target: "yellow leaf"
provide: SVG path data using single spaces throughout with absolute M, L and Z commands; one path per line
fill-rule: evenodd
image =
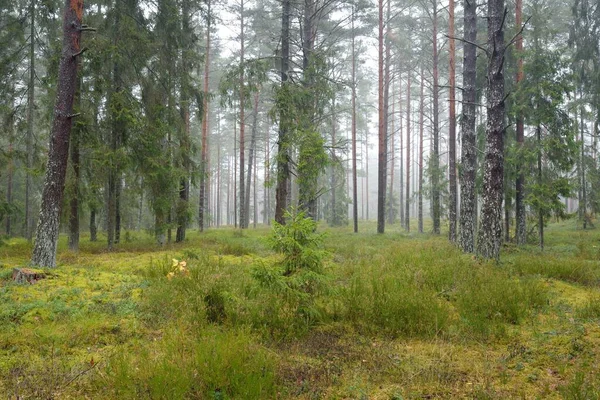
M 172 267 L 176 267 L 178 265 L 179 261 L 176 259 L 172 259 Z
M 173 272 L 169 272 L 167 275 L 167 277 L 170 281 L 174 276 L 174 273 Z

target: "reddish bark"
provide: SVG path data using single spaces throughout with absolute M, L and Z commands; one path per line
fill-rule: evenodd
M 68 157 L 69 144 L 73 118 L 72 111 L 77 79 L 77 58 L 81 53 L 80 45 L 83 7 L 83 0 L 66 0 L 63 21 L 63 42 L 59 69 L 57 89 L 57 96 L 54 109 L 54 121 L 52 127 L 46 172 L 38 225 L 36 232 L 36 238 L 31 263 L 33 265 L 48 267 L 56 267 L 56 251 L 59 229 L 60 212 L 63 198 Z

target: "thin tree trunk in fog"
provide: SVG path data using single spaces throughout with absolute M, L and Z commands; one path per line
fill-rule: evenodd
M 337 160 L 335 152 L 336 142 L 336 124 L 335 101 L 335 95 L 332 100 L 332 128 L 331 132 L 332 136 L 331 141 L 332 139 L 331 147 L 332 155 L 332 159 L 330 171 L 331 175 L 331 208 L 332 216 L 331 220 L 333 226 L 337 226 L 336 199 L 336 185 L 337 185 L 335 173 L 335 165 Z
M 384 106 L 384 41 L 383 0 L 378 0 L 379 14 L 379 26 L 378 47 L 379 51 L 378 66 L 378 158 L 378 202 L 377 233 L 384 233 L 385 227 L 385 210 L 386 190 L 387 155 L 385 117 L 386 110 Z
M 29 55 L 29 74 L 28 89 L 27 112 L 27 125 L 26 148 L 26 169 L 25 174 L 26 178 L 25 185 L 25 209 L 24 236 L 30 241 L 32 240 L 33 226 L 31 212 L 31 172 L 33 165 L 33 149 L 34 145 L 33 140 L 35 96 L 35 0 L 30 0 L 30 32 Z
M 476 9 L 477 5 L 474 0 L 464 0 L 464 36 L 463 81 L 463 98 L 461 122 L 462 140 L 462 159 L 460 201 L 461 207 L 460 218 L 459 244 L 463 251 L 472 253 L 475 249 L 475 233 L 477 208 L 475 184 L 477 156 L 476 123 L 476 50 L 475 44 L 477 32 L 476 21 Z
M 56 267 L 56 248 L 58 239 L 60 214 L 64 191 L 65 180 L 68 158 L 69 142 L 73 117 L 72 113 L 77 77 L 78 58 L 81 53 L 80 45 L 83 8 L 83 0 L 66 0 L 63 21 L 63 43 L 58 75 L 57 96 L 54 108 L 54 120 L 52 128 L 42 200 L 31 264 L 35 266 Z
M 536 129 L 536 133 L 538 149 L 537 160 L 537 175 L 538 185 L 542 186 L 542 157 L 541 134 L 541 127 L 539 124 Z M 542 251 L 544 250 L 544 220 L 542 208 L 538 209 L 538 222 L 539 244 Z
M 240 38 L 240 44 L 241 48 L 240 53 L 239 101 L 240 125 L 239 151 L 240 159 L 240 167 L 239 198 L 240 228 L 247 228 L 246 214 L 245 193 L 245 142 L 245 93 L 244 86 L 245 84 L 244 69 L 245 46 L 244 41 L 244 0 L 241 0 L 240 5 L 240 27 L 241 31 Z
M 391 120 L 390 132 L 388 136 L 388 140 L 391 139 L 389 149 L 388 147 L 389 160 L 390 164 L 389 169 L 390 178 L 389 179 L 388 206 L 387 222 L 393 225 L 395 217 L 394 215 L 395 211 L 395 207 L 393 194 L 394 180 L 395 156 L 395 128 L 394 124 L 395 114 L 395 102 L 393 101 L 394 89 L 394 84 L 391 87 L 391 95 L 392 99 L 391 103 L 392 105 L 392 109 L 390 114 Z M 402 212 L 402 204 L 400 204 L 399 207 L 400 212 Z
M 418 232 L 423 234 L 423 164 L 424 142 L 424 78 L 423 63 L 421 63 L 420 74 L 420 94 L 419 117 L 419 163 L 418 186 Z
M 583 106 L 581 106 L 580 115 L 580 122 L 579 127 L 580 127 L 581 159 L 581 202 L 579 206 L 580 207 L 583 220 L 583 229 L 587 229 L 587 195 L 586 184 L 587 186 L 585 171 L 585 148 L 584 125 L 584 113 Z
M 411 132 L 410 127 L 411 117 L 410 113 L 411 105 L 411 73 L 409 70 L 407 77 L 407 84 L 406 88 L 407 98 L 407 106 L 406 129 L 406 145 L 407 149 L 406 156 L 406 189 L 405 212 L 405 228 L 407 232 L 410 232 L 410 168 L 411 156 L 410 158 L 411 148 L 410 134 Z
M 73 130 L 70 145 L 70 161 L 72 169 L 71 186 L 71 192 L 69 212 L 69 232 L 68 245 L 70 250 L 74 251 L 78 251 L 79 247 L 80 231 L 79 222 L 80 168 L 80 136 L 81 128 L 76 124 Z M 83 80 L 80 71 L 76 86 L 75 94 L 77 105 L 77 109 L 81 111 L 81 93 Z M 82 68 L 80 63 L 78 69 Z
M 525 179 L 521 158 L 521 154 L 524 144 L 524 120 L 522 112 L 518 112 L 516 119 L 516 137 L 518 152 L 516 159 L 516 166 L 517 172 L 515 202 L 515 236 L 517 245 L 524 245 L 526 242 L 526 232 L 525 195 L 524 189 Z M 524 80 L 523 57 L 523 37 L 520 33 L 516 39 L 515 46 L 517 61 L 517 70 L 516 81 L 517 87 Z M 515 10 L 516 12 L 516 29 L 520 29 L 522 24 L 522 0 L 516 0 Z
M 197 100 L 202 101 L 202 125 L 201 152 L 199 184 L 200 188 L 199 199 L 199 213 L 198 215 L 199 229 L 202 232 L 205 228 L 206 184 L 207 179 L 208 139 L 208 100 L 209 82 L 211 39 L 210 40 L 211 20 L 211 1 L 207 0 L 207 13 L 206 46 L 204 71 L 203 94 L 202 98 Z
M 290 152 L 287 135 L 287 117 L 285 112 L 280 111 L 279 131 L 277 145 L 278 145 L 277 164 L 277 180 L 276 193 L 275 220 L 280 224 L 285 224 L 285 211 L 288 206 L 288 200 L 290 180 Z M 281 81 L 281 90 L 284 90 L 288 80 L 289 61 L 291 0 L 282 0 L 282 21 L 281 44 L 281 67 L 280 71 Z
M 255 158 L 256 136 L 257 132 L 258 114 L 258 108 L 259 96 L 257 91 L 254 96 L 253 122 L 251 134 L 251 141 L 249 151 L 248 164 L 248 168 L 246 180 L 245 208 L 246 221 L 245 222 L 245 228 L 249 227 L 250 209 L 250 196 L 252 179 L 253 163 Z M 254 180 L 256 180 L 256 176 L 254 176 Z
M 401 87 L 402 81 L 402 75 L 399 71 L 398 88 L 398 95 L 399 123 L 398 121 L 399 129 L 399 204 L 400 224 L 404 229 L 406 225 L 405 221 L 404 202 L 405 197 L 404 166 L 404 141 L 402 105 L 403 103 Z
M 351 41 L 352 49 L 352 67 L 351 71 L 352 105 L 352 120 L 351 124 L 352 144 L 352 171 L 353 193 L 353 227 L 354 233 L 358 233 L 358 202 L 357 179 L 357 154 L 356 131 L 356 65 L 355 42 L 354 19 L 354 5 L 352 11 L 351 21 L 352 43 Z
M 10 113 L 8 117 L 7 126 L 9 143 L 8 154 L 7 180 L 6 203 L 11 207 L 13 202 L 12 195 L 13 187 L 14 165 L 13 143 L 14 137 L 14 113 Z M 9 211 L 6 216 L 6 222 L 5 231 L 7 236 L 11 236 L 11 216 Z
M 431 184 L 433 231 L 436 234 L 440 234 L 440 195 L 439 178 L 440 174 L 439 167 L 439 91 L 438 64 L 438 47 L 437 40 L 438 18 L 437 2 L 433 0 L 433 89 L 433 153 L 431 157 Z
M 457 188 L 456 165 L 456 115 L 455 92 L 455 50 L 454 27 L 454 0 L 450 0 L 449 3 L 449 92 L 449 177 L 449 239 L 452 243 L 457 241 Z

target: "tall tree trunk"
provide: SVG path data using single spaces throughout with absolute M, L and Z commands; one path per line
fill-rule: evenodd
M 177 223 L 176 242 L 184 242 L 186 235 L 186 230 L 188 225 L 189 191 L 190 187 L 189 183 L 190 167 L 189 163 L 191 146 L 190 141 L 190 91 L 189 74 L 190 66 L 189 53 L 192 47 L 191 29 L 189 20 L 190 8 L 189 0 L 185 0 L 180 3 L 182 8 L 181 15 L 182 20 L 181 27 L 181 39 L 182 43 L 181 60 L 181 77 L 180 100 L 180 116 L 182 120 L 183 131 L 180 138 L 181 158 L 181 166 L 184 172 L 179 184 L 179 205 L 177 209 Z
M 580 131 L 581 155 L 581 195 L 582 193 L 580 207 L 583 220 L 583 229 L 586 229 L 588 220 L 587 211 L 587 186 L 585 170 L 585 148 L 584 125 L 584 111 L 582 105 L 580 112 L 580 125 L 579 123 Z
M 476 21 L 476 9 L 477 5 L 474 0 L 464 0 L 464 37 L 465 41 L 464 48 L 463 71 L 463 98 L 461 122 L 462 140 L 462 159 L 460 201 L 461 208 L 460 217 L 460 233 L 459 244 L 463 251 L 471 253 L 475 251 L 475 238 L 476 216 L 477 211 L 475 183 L 477 158 L 476 123 L 476 50 L 475 44 L 477 32 Z
M 478 254 L 484 258 L 493 259 L 499 258 L 502 235 L 502 202 L 504 170 L 504 120 L 505 116 L 504 69 L 504 61 L 505 49 L 503 25 L 505 18 L 504 0 L 488 0 L 488 64 L 487 77 L 488 81 L 486 143 L 483 189 L 483 201 L 478 243 Z
M 365 181 L 366 201 L 366 219 L 368 222 L 369 218 L 369 174 L 368 141 L 368 129 L 366 129 L 365 132 L 365 170 L 366 168 L 365 175 Z
M 378 44 L 379 48 L 378 69 L 378 137 L 378 206 L 377 229 L 377 233 L 384 233 L 385 227 L 386 180 L 387 168 L 387 147 L 385 118 L 386 110 L 384 104 L 384 39 L 383 0 L 378 0 L 379 14 L 379 29 Z
M 220 227 L 222 223 L 222 182 L 222 166 L 221 149 L 222 145 L 221 120 L 221 115 L 219 110 L 217 113 L 217 136 L 218 140 L 217 145 L 217 168 L 216 175 L 217 173 L 216 182 L 217 182 L 215 191 L 216 197 L 215 213 L 216 215 L 216 226 Z
M 455 92 L 455 50 L 454 27 L 454 0 L 450 0 L 449 3 L 449 138 L 449 145 L 449 239 L 452 243 L 457 241 L 457 188 L 456 165 L 456 115 Z
M 264 174 L 263 195 L 264 199 L 263 216 L 263 225 L 270 225 L 270 197 L 271 197 L 269 188 L 270 188 L 270 169 L 270 144 L 269 129 L 265 129 L 265 136 L 264 169 Z
M 96 214 L 97 210 L 94 206 L 90 211 L 90 220 L 89 224 L 90 228 L 90 241 L 93 242 L 97 241 L 97 231 Z
M 256 229 L 257 225 L 258 216 L 257 193 L 257 182 L 258 178 L 257 173 L 257 162 L 254 162 L 253 167 L 254 165 L 254 179 L 255 177 L 253 184 L 253 228 Z M 254 151 L 256 154 L 256 147 Z M 255 158 L 257 158 L 256 156 L 255 154 Z
M 440 234 L 440 190 L 439 179 L 440 175 L 439 158 L 439 90 L 438 63 L 438 44 L 437 40 L 438 18 L 437 1 L 433 0 L 433 64 L 433 142 L 433 153 L 431 157 L 431 184 L 433 231 L 436 234 Z
M 541 133 L 541 127 L 539 124 L 536 129 L 537 143 L 538 147 L 537 162 L 537 172 L 538 184 L 541 188 L 543 178 L 542 173 L 542 156 Z M 544 248 L 544 218 L 542 208 L 538 209 L 538 224 L 539 242 L 540 248 L 543 252 Z
M 524 120 L 522 112 L 518 112 L 516 120 L 516 138 L 519 155 L 516 160 L 516 166 L 518 173 L 516 181 L 515 208 L 515 217 L 516 229 L 515 236 L 517 245 L 524 245 L 526 242 L 526 220 L 524 196 L 524 190 L 525 178 L 521 160 L 522 156 L 521 154 L 524 144 Z M 524 77 L 523 60 L 523 38 L 520 33 L 516 39 L 515 46 L 517 58 L 517 72 L 516 79 L 517 87 L 522 82 Z M 520 29 L 522 24 L 522 0 L 516 0 L 515 11 L 516 9 L 516 29 Z
M 206 44 L 203 86 L 203 94 L 201 99 L 198 99 L 198 103 L 202 105 L 201 152 L 199 184 L 199 209 L 198 220 L 200 233 L 204 231 L 206 223 L 205 219 L 206 197 L 207 170 L 208 146 L 208 103 L 210 60 L 211 41 L 210 36 L 212 18 L 211 13 L 211 1 L 207 0 L 207 17 Z
M 240 58 L 239 97 L 240 129 L 239 147 L 240 161 L 239 159 L 240 165 L 239 199 L 240 205 L 240 228 L 245 229 L 247 226 L 245 197 L 245 174 L 244 170 L 245 166 L 245 95 L 244 59 L 245 55 L 244 22 L 244 0 L 241 0 L 240 5 L 240 26 L 241 31 L 240 38 L 240 43 L 241 47 Z
M 389 178 L 388 207 L 387 223 L 392 224 L 395 222 L 395 216 L 394 191 L 393 193 L 394 185 L 395 154 L 395 128 L 394 124 L 395 120 L 395 103 L 393 100 L 394 90 L 394 86 L 392 83 L 391 90 L 392 103 L 390 116 L 391 120 L 388 137 L 388 141 L 390 141 L 388 150 L 389 158 Z M 402 212 L 402 203 L 399 206 L 399 211 Z
M 255 157 L 256 149 L 256 137 L 258 126 L 258 110 L 259 96 L 258 92 L 254 94 L 254 99 L 253 122 L 251 134 L 251 141 L 249 151 L 248 169 L 247 173 L 246 182 L 245 207 L 245 212 L 246 218 L 245 225 L 246 229 L 249 225 L 250 211 L 250 197 L 252 178 L 253 165 Z M 254 176 L 254 180 L 256 181 L 256 176 Z
M 406 184 L 405 217 L 405 228 L 407 232 L 410 232 L 410 165 L 411 159 L 410 155 L 411 151 L 411 145 L 410 136 L 411 132 L 410 128 L 411 114 L 410 116 L 411 96 L 411 73 L 409 70 L 407 77 L 407 84 L 406 88 L 407 98 L 407 106 L 406 129 L 406 145 L 407 149 L 406 158 Z
M 419 117 L 419 163 L 418 186 L 418 232 L 423 234 L 423 164 L 424 142 L 424 70 L 423 63 L 421 63 L 420 74 L 420 94 Z
M 399 205 L 400 223 L 401 227 L 405 228 L 406 226 L 404 207 L 405 203 L 405 196 L 404 165 L 405 161 L 404 156 L 404 143 L 402 105 L 403 103 L 401 87 L 402 81 L 402 75 L 400 71 L 398 73 L 399 77 L 398 82 L 398 98 L 399 120 L 398 124 L 399 126 Z
M 238 197 L 237 186 L 238 182 L 237 177 L 237 121 L 234 120 L 234 148 L 233 152 L 234 176 L 233 187 L 234 185 L 233 196 L 233 209 L 234 227 L 237 228 L 238 226 Z
M 287 116 L 283 108 L 280 108 L 279 119 L 279 123 L 277 165 L 277 182 L 276 193 L 275 220 L 280 224 L 285 224 L 285 218 L 284 214 L 288 205 L 288 201 L 290 178 L 290 155 L 289 142 L 287 133 Z M 281 67 L 280 71 L 281 79 L 281 91 L 285 94 L 285 88 L 288 81 L 289 60 L 291 0 L 282 0 L 282 22 L 281 45 Z
M 68 157 L 69 142 L 73 118 L 72 111 L 77 78 L 77 58 L 81 53 L 80 44 L 83 7 L 83 0 L 66 0 L 63 21 L 63 42 L 59 70 L 57 94 L 54 110 L 54 120 L 52 128 L 48 159 L 38 225 L 36 232 L 36 238 L 31 261 L 33 266 L 56 267 L 56 248 L 58 240 L 60 213 L 63 197 Z
M 6 202 L 11 207 L 13 202 L 12 196 L 13 188 L 14 166 L 14 150 L 13 146 L 14 136 L 14 113 L 9 113 L 6 124 L 9 142 L 8 155 L 7 177 L 7 181 Z M 6 216 L 6 220 L 5 231 L 7 236 L 11 236 L 11 213 L 9 212 Z
M 71 196 L 69 200 L 70 204 L 69 223 L 69 234 L 68 243 L 69 249 L 75 252 L 79 250 L 80 228 L 79 223 L 80 171 L 80 137 L 81 127 L 76 124 L 72 131 L 72 135 L 70 145 L 70 161 L 72 169 L 71 186 Z M 77 111 L 81 111 L 81 94 L 83 81 L 81 71 L 81 62 L 78 67 L 80 71 L 75 94 L 77 105 Z
M 353 229 L 354 233 L 358 233 L 358 202 L 357 179 L 357 154 L 356 131 L 356 64 L 355 41 L 354 18 L 354 5 L 352 8 L 351 25 L 352 39 L 351 43 L 352 59 L 351 80 L 352 100 L 351 98 L 352 114 L 351 128 L 352 140 L 352 171 L 353 193 Z
M 121 100 L 121 67 L 118 54 L 113 54 L 112 77 L 110 97 L 111 107 L 111 118 L 110 147 L 111 153 L 109 162 L 109 166 L 107 188 L 107 246 L 109 250 L 113 249 L 114 245 L 117 241 L 115 236 L 117 221 L 117 186 L 120 184 L 119 179 L 119 168 L 117 165 L 116 157 L 121 135 L 121 131 L 123 122 L 119 116 L 120 112 L 118 111 Z M 119 47 L 120 36 L 121 6 L 122 2 L 119 0 L 115 0 L 114 8 L 113 44 L 115 53 Z
M 33 140 L 35 96 L 35 0 L 30 0 L 30 32 L 29 55 L 29 74 L 28 89 L 27 112 L 27 130 L 26 143 L 25 200 L 25 210 L 24 235 L 30 242 L 32 239 L 33 227 L 31 211 L 31 189 L 32 191 L 31 173 L 33 165 L 33 149 L 34 145 Z
M 332 157 L 330 170 L 331 176 L 331 225 L 336 226 L 338 225 L 337 211 L 336 206 L 336 188 L 337 184 L 336 177 L 336 173 L 335 169 L 337 164 L 337 158 L 335 150 L 336 148 L 336 114 L 335 109 L 336 105 L 335 100 L 335 94 L 332 100 L 332 124 L 331 135 L 332 133 L 331 141 L 332 139 L 331 145 Z

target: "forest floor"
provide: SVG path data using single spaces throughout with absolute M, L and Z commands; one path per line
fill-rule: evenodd
M 66 237 L 60 239 L 57 269 L 45 271 L 48 277 L 31 285 L 12 282 L 12 267 L 26 266 L 32 246 L 22 239 L 9 239 L 0 245 L 0 397 L 15 399 L 151 399 L 277 399 L 548 398 L 592 399 L 600 396 L 600 230 L 581 231 L 574 220 L 549 225 L 544 253 L 534 246 L 503 246 L 500 264 L 484 263 L 450 245 L 445 237 L 403 233 L 397 225 L 387 229 L 386 235 L 376 235 L 374 224 L 361 224 L 361 234 L 353 234 L 349 228 L 319 228 L 325 235 L 324 275 L 318 290 L 292 293 L 274 277 L 268 286 L 256 271 L 267 271 L 281 259 L 265 240 L 271 231 L 265 227 L 241 232 L 232 228 L 210 229 L 202 234 L 190 230 L 186 242 L 158 248 L 145 233 L 126 233 L 116 252 L 106 252 L 104 241 L 93 243 L 83 236 L 79 254 L 66 250 Z

